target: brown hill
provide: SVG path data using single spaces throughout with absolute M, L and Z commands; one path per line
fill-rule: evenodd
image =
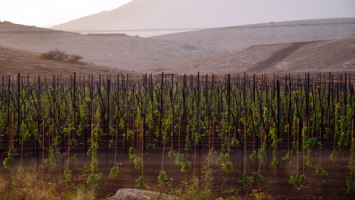
M 40 53 L 55 49 L 62 50 L 69 54 L 76 54 L 82 56 L 85 62 L 141 73 L 159 73 L 163 72 L 170 73 L 189 74 L 198 72 L 219 74 L 243 72 L 256 73 L 271 73 L 329 71 L 353 71 L 355 27 L 355 18 L 343 19 L 313 20 L 253 25 L 248 26 L 213 29 L 168 35 L 151 38 L 132 37 L 121 34 L 85 35 L 18 25 L 10 23 L 0 23 L 0 45 L 17 49 L 21 49 L 33 52 Z M 87 68 L 86 73 L 96 73 L 95 69 Z M 9 67 L 7 73 L 12 73 Z
M 300 42 L 312 41 L 355 38 L 355 18 L 336 18 L 334 19 L 327 19 L 305 20 L 292 21 L 272 23 L 254 24 L 250 25 L 219 28 L 194 31 L 183 33 L 171 34 L 156 36 L 151 38 L 167 41 L 182 42 L 188 45 L 214 52 L 218 52 L 240 50 L 247 48 L 254 45 Z
M 40 58 L 39 54 L 23 50 L 21 50 L 0 46 L 0 76 L 13 75 L 19 73 L 24 76 L 41 75 L 69 75 L 75 72 L 79 74 L 110 74 L 125 73 L 129 73 L 129 71 L 119 70 L 114 68 L 102 66 L 97 65 L 89 63 L 73 63 L 63 62 L 51 60 Z
M 261 74 L 284 73 L 296 73 L 319 72 L 355 72 L 355 38 L 350 39 L 332 40 L 319 41 L 286 43 L 282 44 L 258 45 L 252 46 L 244 50 L 217 54 L 210 56 L 203 57 L 162 65 L 149 67 L 148 70 L 153 73 L 159 73 L 163 72 L 184 74 L 185 72 L 194 73 L 200 72 L 217 74 L 240 73 L 244 72 Z
M 191 48 L 183 43 L 145 38 L 133 37 L 122 34 L 93 34 L 85 35 L 67 32 L 50 30 L 51 29 L 38 29 L 34 32 L 35 27 L 29 27 L 31 30 L 26 30 L 27 26 L 9 23 L 0 23 L 0 45 L 8 47 L 40 53 L 46 52 L 50 50 L 57 49 L 67 52 L 69 54 L 77 54 L 83 57 L 84 61 L 100 65 L 109 66 L 129 71 L 134 70 L 138 72 L 144 72 L 144 67 L 154 64 L 176 61 L 186 58 L 192 58 L 198 56 L 205 55 L 209 52 L 196 48 Z

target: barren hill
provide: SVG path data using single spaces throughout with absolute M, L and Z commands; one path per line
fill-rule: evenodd
M 195 46 L 207 50 L 215 52 L 220 52 L 234 50 L 241 50 L 253 45 L 270 44 L 282 43 L 299 42 L 336 39 L 355 38 L 355 18 L 343 18 L 341 19 L 328 19 L 306 20 L 271 23 L 258 24 L 220 28 L 201 30 L 182 33 L 170 34 L 152 37 L 152 38 L 167 41 L 183 42 L 191 46 Z
M 331 0 L 271 0 L 175 0 L 134 0 L 127 4 L 110 11 L 102 12 L 77 19 L 52 27 L 55 29 L 69 31 L 94 33 L 101 32 L 121 32 L 133 35 L 139 35 L 144 36 L 160 34 L 164 32 L 180 32 L 190 28 L 200 29 L 235 26 L 239 25 L 260 23 L 310 19 L 355 17 L 355 5 L 354 1 L 348 0 L 339 0 L 335 1 Z
M 201 49 L 186 46 L 182 43 L 171 41 L 167 41 L 145 38 L 133 37 L 122 34 L 93 34 L 85 35 L 74 33 L 60 31 L 56 31 L 48 29 L 39 29 L 33 32 L 33 27 L 30 27 L 30 31 L 24 31 L 26 26 L 2 22 L 0 25 L 0 45 L 20 49 L 41 53 L 54 49 L 58 49 L 66 52 L 69 54 L 77 54 L 83 57 L 84 61 L 101 65 L 109 66 L 127 70 L 135 70 L 140 72 L 144 72 L 144 67 L 150 65 L 180 60 L 186 58 L 192 58 L 197 56 L 206 55 L 207 52 Z
M 82 56 L 84 61 L 118 69 L 133 71 L 140 73 L 159 73 L 163 72 L 184 74 L 197 73 L 235 73 L 239 72 L 262 73 L 306 72 L 317 71 L 354 71 L 354 58 L 355 18 L 312 20 L 262 24 L 234 27 L 213 29 L 173 34 L 150 38 L 131 37 L 123 34 L 94 34 L 84 35 L 75 33 L 30 27 L 9 23 L 0 23 L 0 45 L 12 48 L 41 53 L 55 49 L 59 49 L 69 54 L 76 54 Z M 91 72 L 88 68 L 87 73 L 97 73 Z
M 0 76 L 13 75 L 19 73 L 24 76 L 41 75 L 45 75 L 49 76 L 54 75 L 69 75 L 75 72 L 79 74 L 108 74 L 127 73 L 131 73 L 128 71 L 121 70 L 114 68 L 106 67 L 88 63 L 72 63 L 55 61 L 51 60 L 47 60 L 39 57 L 39 54 L 23 50 L 16 49 L 0 46 Z
M 209 56 L 203 57 L 162 65 L 149 67 L 147 70 L 152 73 L 161 73 L 161 72 L 182 74 L 188 72 L 194 74 L 198 72 L 217 74 L 249 73 L 264 74 L 280 73 L 278 74 L 289 73 L 328 72 L 355 72 L 355 38 L 351 39 L 331 40 L 305 42 L 301 42 L 261 45 L 255 45 L 241 51 L 235 51 L 216 54 Z

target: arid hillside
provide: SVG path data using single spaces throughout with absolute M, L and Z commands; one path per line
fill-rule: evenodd
M 355 18 L 342 18 L 338 19 L 329 19 L 307 20 L 294 21 L 271 23 L 258 24 L 220 28 L 201 30 L 183 33 L 160 35 L 151 38 L 167 41 L 183 42 L 193 47 L 196 47 L 215 52 L 222 52 L 227 51 L 242 50 L 254 45 L 271 44 L 283 43 L 302 42 L 339 39 L 351 38 L 355 38 Z
M 355 53 L 355 18 L 311 20 L 261 24 L 235 27 L 212 29 L 165 35 L 149 38 L 134 37 L 121 34 L 91 34 L 87 35 L 19 25 L 7 22 L 0 22 L 0 45 L 4 47 L 9 51 L 18 51 L 10 57 L 6 54 L 2 53 L 0 57 L 4 70 L 3 74 L 15 73 L 27 67 L 34 73 L 44 73 L 41 67 L 35 67 L 46 61 L 38 59 L 38 54 L 54 49 L 58 49 L 70 54 L 76 54 L 83 57 L 83 62 L 96 64 L 76 65 L 71 65 L 67 63 L 61 63 L 62 71 L 48 69 L 48 74 L 55 72 L 60 73 L 71 70 L 76 71 L 82 70 L 86 73 L 99 73 L 101 69 L 107 72 L 113 70 L 124 70 L 139 73 L 159 73 L 164 72 L 168 73 L 189 74 L 198 72 L 219 74 L 232 73 L 279 73 L 331 71 L 354 71 Z M 36 65 L 25 64 L 26 60 L 40 62 Z M 29 54 L 36 55 L 32 58 L 27 57 L 29 52 L 35 52 Z M 16 67 L 13 63 L 24 63 Z M 44 66 L 52 63 L 45 63 Z M 99 66 L 109 66 L 104 68 Z
M 355 72 L 355 38 L 351 39 L 331 40 L 318 41 L 300 42 L 278 44 L 260 45 L 252 46 L 244 50 L 215 54 L 211 56 L 202 57 L 163 65 L 149 67 L 147 70 L 152 73 L 162 73 L 160 72 L 182 74 L 186 72 L 193 73 L 199 72 L 217 74 L 249 73 L 262 74 L 266 74 L 279 73 L 277 74 L 290 73 L 345 72 Z
M 201 49 L 191 48 L 183 43 L 145 38 L 133 37 L 121 34 L 113 34 L 95 35 L 93 34 L 85 35 L 74 33 L 31 27 L 27 31 L 25 26 L 4 22 L 0 24 L 0 45 L 8 47 L 40 53 L 46 52 L 50 50 L 57 49 L 61 50 L 69 54 L 76 54 L 82 56 L 84 61 L 101 65 L 103 65 L 125 70 L 134 70 L 138 72 L 144 72 L 144 67 L 155 64 L 160 64 L 183 59 L 196 57 L 210 53 Z
M 39 54 L 23 50 L 16 49 L 0 46 L 0 76 L 14 75 L 20 72 L 22 76 L 27 76 L 44 75 L 48 76 L 55 75 L 62 75 L 64 76 L 72 74 L 76 72 L 79 74 L 109 74 L 126 73 L 130 73 L 129 71 L 119 70 L 119 69 L 87 63 L 82 62 L 80 63 L 73 63 L 63 62 L 51 60 L 40 58 Z

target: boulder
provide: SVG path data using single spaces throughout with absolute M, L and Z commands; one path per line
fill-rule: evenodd
M 173 200 L 178 199 L 178 197 L 170 195 L 164 194 L 159 193 L 148 190 L 136 189 L 121 189 L 116 192 L 116 194 L 110 199 L 113 200 L 153 200 L 157 199 L 168 200 Z

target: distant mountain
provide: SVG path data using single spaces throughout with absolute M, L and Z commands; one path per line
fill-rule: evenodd
M 355 17 L 355 1 L 351 0 L 281 0 L 133 0 L 133 1 L 116 9 L 95 14 L 73 20 L 63 24 L 52 27 L 53 29 L 78 32 L 98 33 L 121 32 L 133 35 L 148 36 L 174 32 L 179 32 L 188 30 L 218 27 L 224 27 L 248 24 L 309 19 L 338 18 L 351 17 Z
M 355 18 L 337 18 L 335 19 L 324 19 L 302 20 L 284 22 L 266 23 L 238 26 L 231 27 L 207 29 L 182 33 L 178 33 L 155 36 L 149 38 L 165 41 L 184 43 L 186 46 L 196 47 L 213 52 L 217 52 L 241 50 L 254 45 L 269 44 L 312 41 L 323 40 L 329 40 L 349 38 L 355 38 Z

